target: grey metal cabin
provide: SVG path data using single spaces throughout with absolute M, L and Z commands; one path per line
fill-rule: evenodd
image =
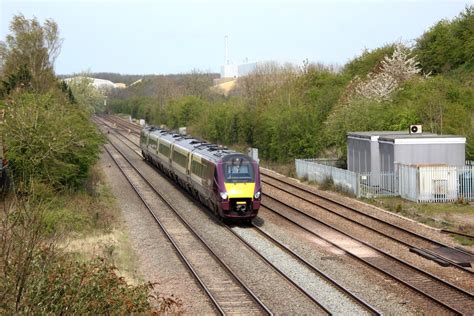
M 411 134 L 407 131 L 371 131 L 369 132 L 351 132 L 347 134 L 347 158 L 348 170 L 361 173 L 368 172 L 376 173 L 385 172 L 395 172 L 397 164 L 442 164 L 454 166 L 463 166 L 465 162 L 465 150 L 466 138 L 462 136 L 450 135 L 438 135 L 430 133 Z

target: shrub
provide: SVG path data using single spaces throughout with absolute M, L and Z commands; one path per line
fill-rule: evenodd
M 421 65 L 426 73 L 430 72 L 434 74 L 445 73 L 459 67 L 468 65 L 474 67 L 474 6 L 468 6 L 459 16 L 451 21 L 445 20 L 440 21 L 428 31 L 424 33 L 421 37 L 417 39 L 416 52 L 418 54 Z
M 85 262 L 78 261 L 73 254 L 63 252 L 57 248 L 55 239 L 45 234 L 44 218 L 50 205 L 44 198 L 50 191 L 44 185 L 31 182 L 27 196 L 18 195 L 8 198 L 11 203 L 3 209 L 3 213 L 0 217 L 0 315 L 25 314 L 113 314 L 152 313 L 154 308 L 151 303 L 164 311 L 174 313 L 181 312 L 181 300 L 159 296 L 153 292 L 153 284 L 147 283 L 135 286 L 130 285 L 116 273 L 116 268 L 105 260 L 100 258 Z
M 97 159 L 101 140 L 94 126 L 89 120 L 89 116 L 84 110 L 68 103 L 60 93 L 51 92 L 43 94 L 25 92 L 21 93 L 15 93 L 8 99 L 3 127 L 4 138 L 8 151 L 8 156 L 14 176 L 24 182 L 33 178 L 52 185 L 56 188 L 69 187 L 77 187 L 87 178 L 90 168 Z
M 50 255 L 48 248 L 36 253 L 32 263 L 33 267 L 29 280 L 28 285 L 23 294 L 23 299 L 17 311 L 35 314 L 116 314 L 144 313 L 151 311 L 151 306 L 148 300 L 149 294 L 153 287 L 151 283 L 135 286 L 128 285 L 125 280 L 116 274 L 116 268 L 100 258 L 86 263 L 81 263 L 66 255 Z

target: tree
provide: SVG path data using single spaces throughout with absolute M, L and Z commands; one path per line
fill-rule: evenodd
M 1 127 L 8 150 L 8 156 L 13 174 L 18 181 L 28 182 L 33 179 L 50 184 L 57 188 L 72 187 L 80 185 L 87 176 L 90 168 L 98 157 L 100 140 L 93 124 L 89 121 L 89 117 L 83 109 L 67 103 L 65 96 L 58 90 L 43 94 L 27 92 L 16 92 L 10 95 L 5 112 L 5 119 Z
M 15 89 L 28 90 L 32 88 L 32 78 L 31 74 L 26 65 L 21 65 L 16 72 L 10 74 L 5 80 L 1 82 L 0 91 L 0 96 L 5 96 L 9 94 Z
M 22 14 L 14 16 L 10 26 L 10 33 L 6 38 L 5 44 L 0 47 L 0 57 L 3 61 L 3 70 L 5 77 L 17 73 L 20 67 L 26 67 L 31 75 L 33 89 L 37 91 L 47 91 L 56 80 L 54 73 L 54 63 L 60 51 L 62 40 L 59 36 L 59 32 L 57 24 L 53 20 L 47 19 L 42 26 L 36 18 L 30 19 L 26 19 Z
M 445 73 L 462 66 L 474 67 L 474 6 L 470 5 L 459 16 L 451 21 L 445 20 L 440 21 L 428 31 L 424 33 L 421 37 L 417 39 L 416 51 L 424 71 L 429 72 L 434 74 Z
M 349 99 L 360 97 L 366 98 L 371 100 L 380 101 L 390 99 L 390 95 L 400 86 L 400 84 L 418 74 L 421 70 L 415 57 L 409 57 L 410 53 L 409 49 L 401 44 L 397 44 L 393 53 L 391 56 L 385 56 L 381 62 L 380 67 L 378 67 L 368 74 L 365 80 L 361 80 L 357 75 L 349 87 Z
M 106 97 L 103 92 L 96 88 L 92 83 L 92 79 L 85 74 L 80 75 L 75 77 L 69 81 L 68 85 L 71 90 L 73 95 L 76 102 L 85 109 L 92 113 L 100 113 L 104 112 L 105 108 L 104 101 Z

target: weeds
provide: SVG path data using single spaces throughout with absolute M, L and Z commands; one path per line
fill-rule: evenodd
M 332 177 L 330 176 L 326 176 L 320 184 L 319 187 L 322 190 L 332 190 L 334 187 L 334 182 Z
M 30 181 L 31 187 L 24 191 L 29 194 L 13 194 L 8 197 L 1 216 L 0 247 L 0 315 L 21 314 L 149 314 L 163 311 L 171 313 L 181 313 L 182 303 L 179 299 L 160 296 L 154 289 L 154 284 L 148 283 L 129 285 L 124 278 L 117 274 L 117 268 L 112 264 L 116 249 L 115 244 L 105 244 L 102 250 L 102 258 L 95 258 L 87 261 L 79 260 L 76 254 L 67 252 L 60 248 L 58 240 L 66 235 L 64 231 L 57 229 L 62 219 L 61 215 L 72 213 L 59 212 L 56 208 L 59 202 L 51 197 L 48 190 L 43 186 Z M 54 220 L 51 219 L 51 213 L 55 215 Z

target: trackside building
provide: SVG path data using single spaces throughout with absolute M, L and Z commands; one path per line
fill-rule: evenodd
M 465 152 L 466 138 L 462 136 L 450 135 L 439 135 L 428 133 L 412 134 L 402 131 L 384 131 L 382 132 L 349 132 L 347 138 L 347 158 L 348 170 L 360 173 L 380 173 L 397 172 L 397 164 L 412 165 L 433 165 L 464 166 L 465 162 Z

